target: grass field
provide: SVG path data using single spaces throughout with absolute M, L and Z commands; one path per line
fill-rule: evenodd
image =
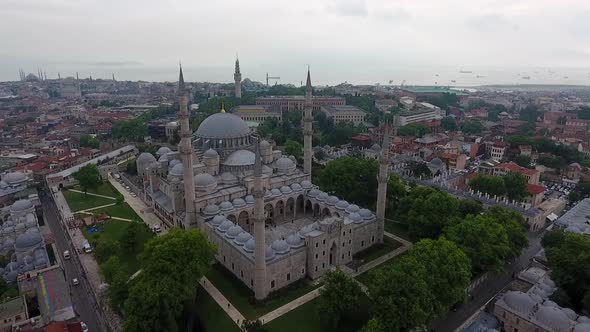
M 201 288 L 199 288 L 197 292 L 196 310 L 198 317 L 206 331 L 210 331 L 237 332 L 241 331 L 237 324 L 231 320 L 231 319 L 225 312 L 206 291 Z
M 94 213 L 103 213 L 103 212 L 112 217 L 116 217 L 138 221 L 142 221 L 142 218 L 138 216 L 132 208 L 128 204 L 124 202 L 124 203 L 117 205 L 107 207 L 90 211 Z
M 89 227 L 83 227 L 82 230 L 84 235 L 93 246 L 94 247 L 100 246 L 100 244 L 108 240 L 112 240 L 119 242 L 129 222 L 111 220 L 107 220 L 101 225 L 96 227 L 104 231 L 91 234 L 88 233 Z M 146 225 L 142 223 L 141 233 L 138 237 L 139 243 L 134 251 L 130 253 L 123 253 L 119 256 L 123 262 L 127 263 L 129 270 L 130 275 L 139 269 L 139 261 L 137 256 L 142 252 L 143 246 L 149 239 L 153 237 L 153 234 Z
M 376 259 L 398 248 L 403 244 L 387 236 L 384 236 L 384 243 L 381 245 L 377 244 L 353 255 L 354 262 L 360 264 L 364 264 Z
M 108 182 L 103 182 L 96 188 L 92 189 L 88 189 L 88 193 L 98 194 L 115 198 L 119 194 L 117 190 Z M 78 186 L 76 186 L 72 189 L 79 190 L 83 190 Z
M 63 194 L 69 206 L 71 211 L 74 212 L 91 208 L 104 205 L 115 203 L 115 201 L 110 199 L 95 196 L 87 195 L 80 193 L 69 191 L 63 191 Z
M 302 281 L 300 286 L 292 289 L 286 290 L 278 296 L 274 297 L 262 304 L 255 304 L 250 302 L 254 294 L 251 290 L 244 285 L 243 282 L 234 276 L 224 267 L 219 264 L 215 264 L 206 276 L 214 285 L 246 318 L 251 320 L 261 316 L 317 288 L 322 285 L 313 285 L 306 280 Z
M 389 221 L 385 221 L 384 225 L 385 231 L 391 233 L 411 242 L 415 242 L 417 239 L 409 234 L 408 226 L 403 224 L 393 222 Z

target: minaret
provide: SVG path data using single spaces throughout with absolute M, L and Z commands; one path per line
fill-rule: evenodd
M 259 300 L 263 299 L 267 296 L 266 265 L 265 255 L 266 251 L 265 236 L 265 224 L 264 197 L 262 182 L 262 170 L 259 141 L 259 138 L 255 138 L 255 159 L 253 195 L 255 199 L 253 212 L 254 226 L 255 252 L 254 290 L 256 299 Z
M 308 67 L 306 87 L 305 101 L 303 123 L 304 121 L 304 128 L 303 132 L 304 136 L 304 171 L 308 176 L 311 181 L 311 169 L 313 152 L 312 151 L 312 139 L 313 133 L 312 126 L 313 118 L 312 89 L 310 75 L 310 71 Z
M 389 169 L 389 154 L 390 144 L 389 129 L 387 123 L 384 124 L 384 134 L 381 154 L 379 162 L 379 173 L 377 177 L 378 183 L 377 212 L 376 210 L 378 226 L 377 237 L 378 243 L 383 243 L 384 227 L 384 221 L 386 204 L 387 186 L 389 178 L 388 167 Z
M 112 73 L 112 80 L 113 82 L 116 81 L 115 78 L 114 73 Z M 181 73 L 182 75 L 182 70 Z
M 188 101 L 188 97 L 184 82 L 182 68 L 180 67 L 178 92 L 179 102 L 179 117 L 181 129 L 181 140 L 179 146 L 179 150 L 183 165 L 183 174 L 185 201 L 185 211 L 186 215 L 183 224 L 183 228 L 187 229 L 196 223 L 196 217 L 194 201 L 195 199 L 195 193 L 193 167 L 193 155 L 191 139 L 192 135 L 189 124 Z
M 237 98 L 241 98 L 241 79 L 242 81 L 239 63 L 239 59 L 237 58 L 236 57 L 235 68 L 234 76 L 235 86 L 235 97 Z

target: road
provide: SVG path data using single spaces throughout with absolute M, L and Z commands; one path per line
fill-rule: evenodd
M 62 228 L 56 207 L 52 199 L 46 195 L 42 195 L 41 198 L 45 221 L 53 233 L 58 251 L 56 254 L 60 256 L 63 267 L 66 273 L 66 280 L 71 286 L 72 296 L 72 303 L 75 311 L 79 316 L 80 320 L 86 323 L 90 332 L 98 331 L 102 331 L 102 324 L 99 323 L 99 315 L 95 307 L 95 300 L 90 290 L 90 284 L 82 275 L 82 270 L 76 249 L 71 247 L 65 230 Z M 69 250 L 72 257 L 68 260 L 63 260 L 63 251 Z M 77 286 L 71 285 L 72 278 L 78 278 L 81 283 Z
M 470 317 L 505 287 L 511 282 L 513 273 L 517 273 L 521 271 L 530 264 L 530 260 L 541 248 L 541 234 L 529 234 L 529 246 L 524 253 L 513 262 L 506 265 L 505 272 L 495 276 L 490 277 L 474 289 L 471 293 L 473 297 L 470 301 L 461 305 L 456 312 L 451 312 L 443 319 L 435 321 L 431 325 L 432 329 L 438 332 L 451 332 L 456 330 L 465 321 Z

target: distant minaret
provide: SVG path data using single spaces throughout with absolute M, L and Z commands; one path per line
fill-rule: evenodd
M 79 81 L 79 76 L 77 71 L 76 74 L 76 80 Z
M 378 183 L 377 210 L 376 212 L 377 216 L 378 228 L 377 237 L 378 243 L 383 243 L 385 210 L 386 206 L 387 186 L 389 178 L 389 163 L 390 137 L 388 125 L 385 122 L 384 129 L 384 134 L 381 154 L 379 162 L 379 173 L 377 177 Z M 394 119 L 394 131 L 396 131 L 395 124 L 396 121 Z
M 187 229 L 190 227 L 195 225 L 196 221 L 195 204 L 194 206 L 195 194 L 193 167 L 193 153 L 191 140 L 192 136 L 189 124 L 188 101 L 188 96 L 184 81 L 182 69 L 180 66 L 178 93 L 180 109 L 179 110 L 179 117 L 181 129 L 181 140 L 179 145 L 179 149 L 183 165 L 183 174 L 185 201 L 185 211 L 186 215 L 183 224 L 183 228 Z
M 268 291 L 266 276 L 266 264 L 265 223 L 264 196 L 262 182 L 262 170 L 259 141 L 259 137 L 254 139 L 255 147 L 255 156 L 254 179 L 253 195 L 255 199 L 253 213 L 254 224 L 255 257 L 254 286 L 255 298 L 258 300 L 264 299 L 267 295 Z
M 311 180 L 311 169 L 313 152 L 312 151 L 312 140 L 313 132 L 312 127 L 313 117 L 312 110 L 313 112 L 312 95 L 312 88 L 310 76 L 310 71 L 308 67 L 306 87 L 304 115 L 303 120 L 304 124 L 304 128 L 303 132 L 304 136 L 304 171 L 309 177 Z
M 114 73 L 112 73 L 112 81 L 116 81 L 115 78 Z
M 241 98 L 241 75 L 239 63 L 239 59 L 237 58 L 236 57 L 235 68 L 234 76 L 235 86 L 235 97 L 237 98 Z

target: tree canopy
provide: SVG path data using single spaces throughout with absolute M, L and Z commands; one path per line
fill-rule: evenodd
M 99 148 L 100 142 L 96 137 L 89 135 L 82 135 L 80 138 L 80 147 L 87 147 L 97 149 Z
M 411 123 L 401 127 L 398 130 L 398 135 L 403 136 L 410 136 L 421 137 L 429 133 L 430 133 L 430 128 L 422 124 L 415 123 Z
M 472 190 L 498 197 L 505 196 L 511 200 L 522 201 L 529 195 L 528 188 L 528 180 L 524 175 L 514 172 L 510 172 L 501 177 L 497 176 L 485 175 L 482 174 L 478 175 L 469 181 L 469 185 Z
M 505 185 L 506 191 L 506 195 L 510 200 L 514 200 L 520 202 L 524 200 L 529 195 L 528 188 L 528 182 L 527 178 L 523 175 L 519 173 L 515 172 L 510 172 L 503 176 L 503 180 Z
M 328 321 L 331 328 L 336 328 L 343 318 L 353 315 L 360 307 L 359 300 L 363 293 L 358 284 L 350 277 L 340 270 L 336 270 L 327 272 L 324 277 L 324 287 L 320 290 L 319 305 L 319 314 Z
M 92 164 L 89 164 L 82 167 L 76 172 L 73 175 L 74 178 L 79 184 L 85 194 L 87 193 L 88 189 L 93 189 L 98 187 L 101 182 L 101 178 L 100 174 L 96 165 Z
M 294 156 L 297 160 L 302 160 L 303 154 L 303 145 L 298 142 L 291 140 L 287 140 L 285 147 L 285 154 L 290 156 Z
M 466 122 L 462 123 L 460 127 L 462 132 L 469 134 L 473 134 L 480 133 L 482 132 L 484 128 L 482 124 L 480 122 L 476 121 L 468 121 L 470 122 Z
M 454 117 L 450 116 L 445 116 L 441 121 L 441 125 L 444 130 L 449 131 L 454 131 L 458 129 L 458 126 L 456 121 Z

